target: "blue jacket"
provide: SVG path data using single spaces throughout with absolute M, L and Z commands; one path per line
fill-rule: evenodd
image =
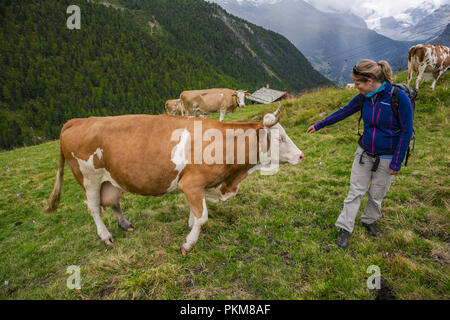
M 362 139 L 362 143 L 369 152 L 374 153 L 382 153 L 394 149 L 394 153 L 390 164 L 390 168 L 395 171 L 399 171 L 409 145 L 413 130 L 413 112 L 411 102 L 404 91 L 399 90 L 399 122 L 394 116 L 390 105 L 392 84 L 388 83 L 383 90 L 376 94 L 371 98 L 365 98 L 364 101 L 362 118 L 364 122 L 364 129 Z M 348 104 L 323 120 L 314 125 L 316 131 L 340 121 L 357 112 L 361 109 L 358 104 L 358 96 L 355 96 Z

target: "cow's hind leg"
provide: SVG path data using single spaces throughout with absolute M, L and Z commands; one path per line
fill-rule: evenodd
M 100 214 L 100 206 L 101 202 L 100 198 L 100 186 L 96 187 L 97 186 L 90 186 L 86 188 L 86 203 L 88 207 L 89 212 L 93 218 L 95 222 L 97 229 L 97 234 L 107 246 L 111 246 L 114 240 L 111 234 L 107 229 L 102 220 Z
M 134 225 L 129 222 L 124 216 L 119 204 L 116 206 L 112 206 L 112 209 L 115 214 L 117 218 L 119 227 L 126 231 L 133 231 L 135 227 L 134 226 Z
M 420 65 L 418 69 L 418 74 L 416 78 L 416 80 L 415 89 L 418 90 L 419 88 L 419 83 L 421 80 L 426 69 L 427 64 L 422 64 L 424 65 Z
M 124 198 L 122 191 L 115 187 L 109 182 L 103 182 L 101 189 L 101 204 L 103 207 L 110 206 L 115 214 L 118 222 L 119 227 L 127 231 L 132 231 L 135 227 L 124 217 L 119 201 Z
M 191 211 L 191 215 L 190 219 L 189 224 L 192 224 L 191 230 L 187 237 L 185 241 L 181 246 L 180 250 L 183 256 L 189 251 L 190 251 L 197 241 L 201 230 L 202 225 L 206 223 L 208 219 L 208 213 L 206 205 L 205 197 L 203 189 L 191 188 L 187 188 L 187 190 L 179 189 L 183 190 L 183 191 L 190 206 Z M 191 218 L 193 215 L 193 219 Z
M 410 66 L 408 66 L 408 72 L 407 85 L 410 86 L 410 83 L 412 79 L 413 75 L 414 72 L 412 67 Z

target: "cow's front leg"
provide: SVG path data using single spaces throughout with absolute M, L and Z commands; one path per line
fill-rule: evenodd
M 225 116 L 225 112 L 226 113 L 224 110 L 220 110 L 220 116 L 219 121 L 223 121 Z
M 433 82 L 431 86 L 432 91 L 433 90 L 435 89 L 435 85 L 438 80 L 440 77 L 444 72 L 444 70 L 439 70 L 441 71 L 438 71 L 434 73 L 433 74 Z
M 193 217 L 189 219 L 189 223 L 191 226 L 191 230 L 183 244 L 181 246 L 180 250 L 182 255 L 185 256 L 188 251 L 190 251 L 197 241 L 201 230 L 202 225 L 206 223 L 208 219 L 208 213 L 204 194 L 204 190 L 194 189 L 184 191 L 187 200 L 190 206 Z

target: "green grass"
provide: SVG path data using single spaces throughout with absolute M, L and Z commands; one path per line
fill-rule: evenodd
M 102 216 L 115 241 L 114 248 L 106 250 L 97 235 L 94 222 L 83 203 L 83 193 L 66 164 L 62 198 L 59 210 L 48 215 L 42 211 L 52 189 L 58 163 L 58 141 L 0 153 L 0 299 L 375 299 L 380 291 L 367 289 L 368 266 L 377 265 L 391 293 L 398 299 L 450 299 L 449 239 L 450 223 L 449 156 L 447 149 L 449 138 L 450 77 L 447 73 L 440 80 L 433 93 L 429 88 L 430 82 L 422 83 L 415 115 L 416 148 L 407 167 L 401 169 L 383 203 L 383 216 L 379 223 L 385 235 L 381 240 L 371 239 L 359 225 L 359 216 L 348 248 L 344 250 L 335 246 L 337 231 L 334 225 L 348 191 L 351 165 L 356 145 L 357 115 L 311 135 L 305 134 L 307 127 L 345 104 L 357 91 L 330 88 L 313 91 L 291 101 L 283 102 L 281 122 L 292 139 L 306 155 L 305 161 L 299 166 L 283 165 L 276 176 L 251 175 L 241 185 L 237 196 L 219 204 L 208 203 L 209 221 L 203 228 L 197 244 L 185 258 L 180 255 L 178 249 L 188 233 L 189 208 L 183 194 L 154 198 L 128 195 L 123 203 L 124 214 L 137 228 L 132 232 L 123 232 L 118 227 L 113 213 L 109 209 Z M 225 120 L 260 120 L 265 112 L 274 110 L 277 105 L 256 105 L 240 109 Z M 66 268 L 71 265 L 79 265 L 81 269 L 81 290 L 68 290 Z M 407 74 L 401 73 L 397 77 L 404 82 Z

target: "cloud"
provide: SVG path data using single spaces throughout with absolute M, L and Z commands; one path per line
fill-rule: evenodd
M 356 1 L 352 0 L 304 0 L 320 10 L 327 11 L 342 11 L 344 12 L 349 11 L 365 19 L 373 19 L 398 15 L 410 8 L 415 8 L 422 4 L 431 4 L 435 8 L 445 3 L 449 3 L 449 0 L 370 0 Z
M 432 5 L 434 9 L 446 3 L 450 3 L 450 0 L 362 0 L 358 1 L 352 0 L 303 0 L 322 11 L 333 11 L 350 12 L 365 19 L 385 17 L 398 15 L 410 8 L 414 8 L 424 4 Z M 283 1 L 300 1 L 298 0 L 235 0 L 240 3 L 245 2 L 249 2 L 257 5 L 262 4 L 271 4 Z M 211 0 L 217 2 L 217 0 Z

